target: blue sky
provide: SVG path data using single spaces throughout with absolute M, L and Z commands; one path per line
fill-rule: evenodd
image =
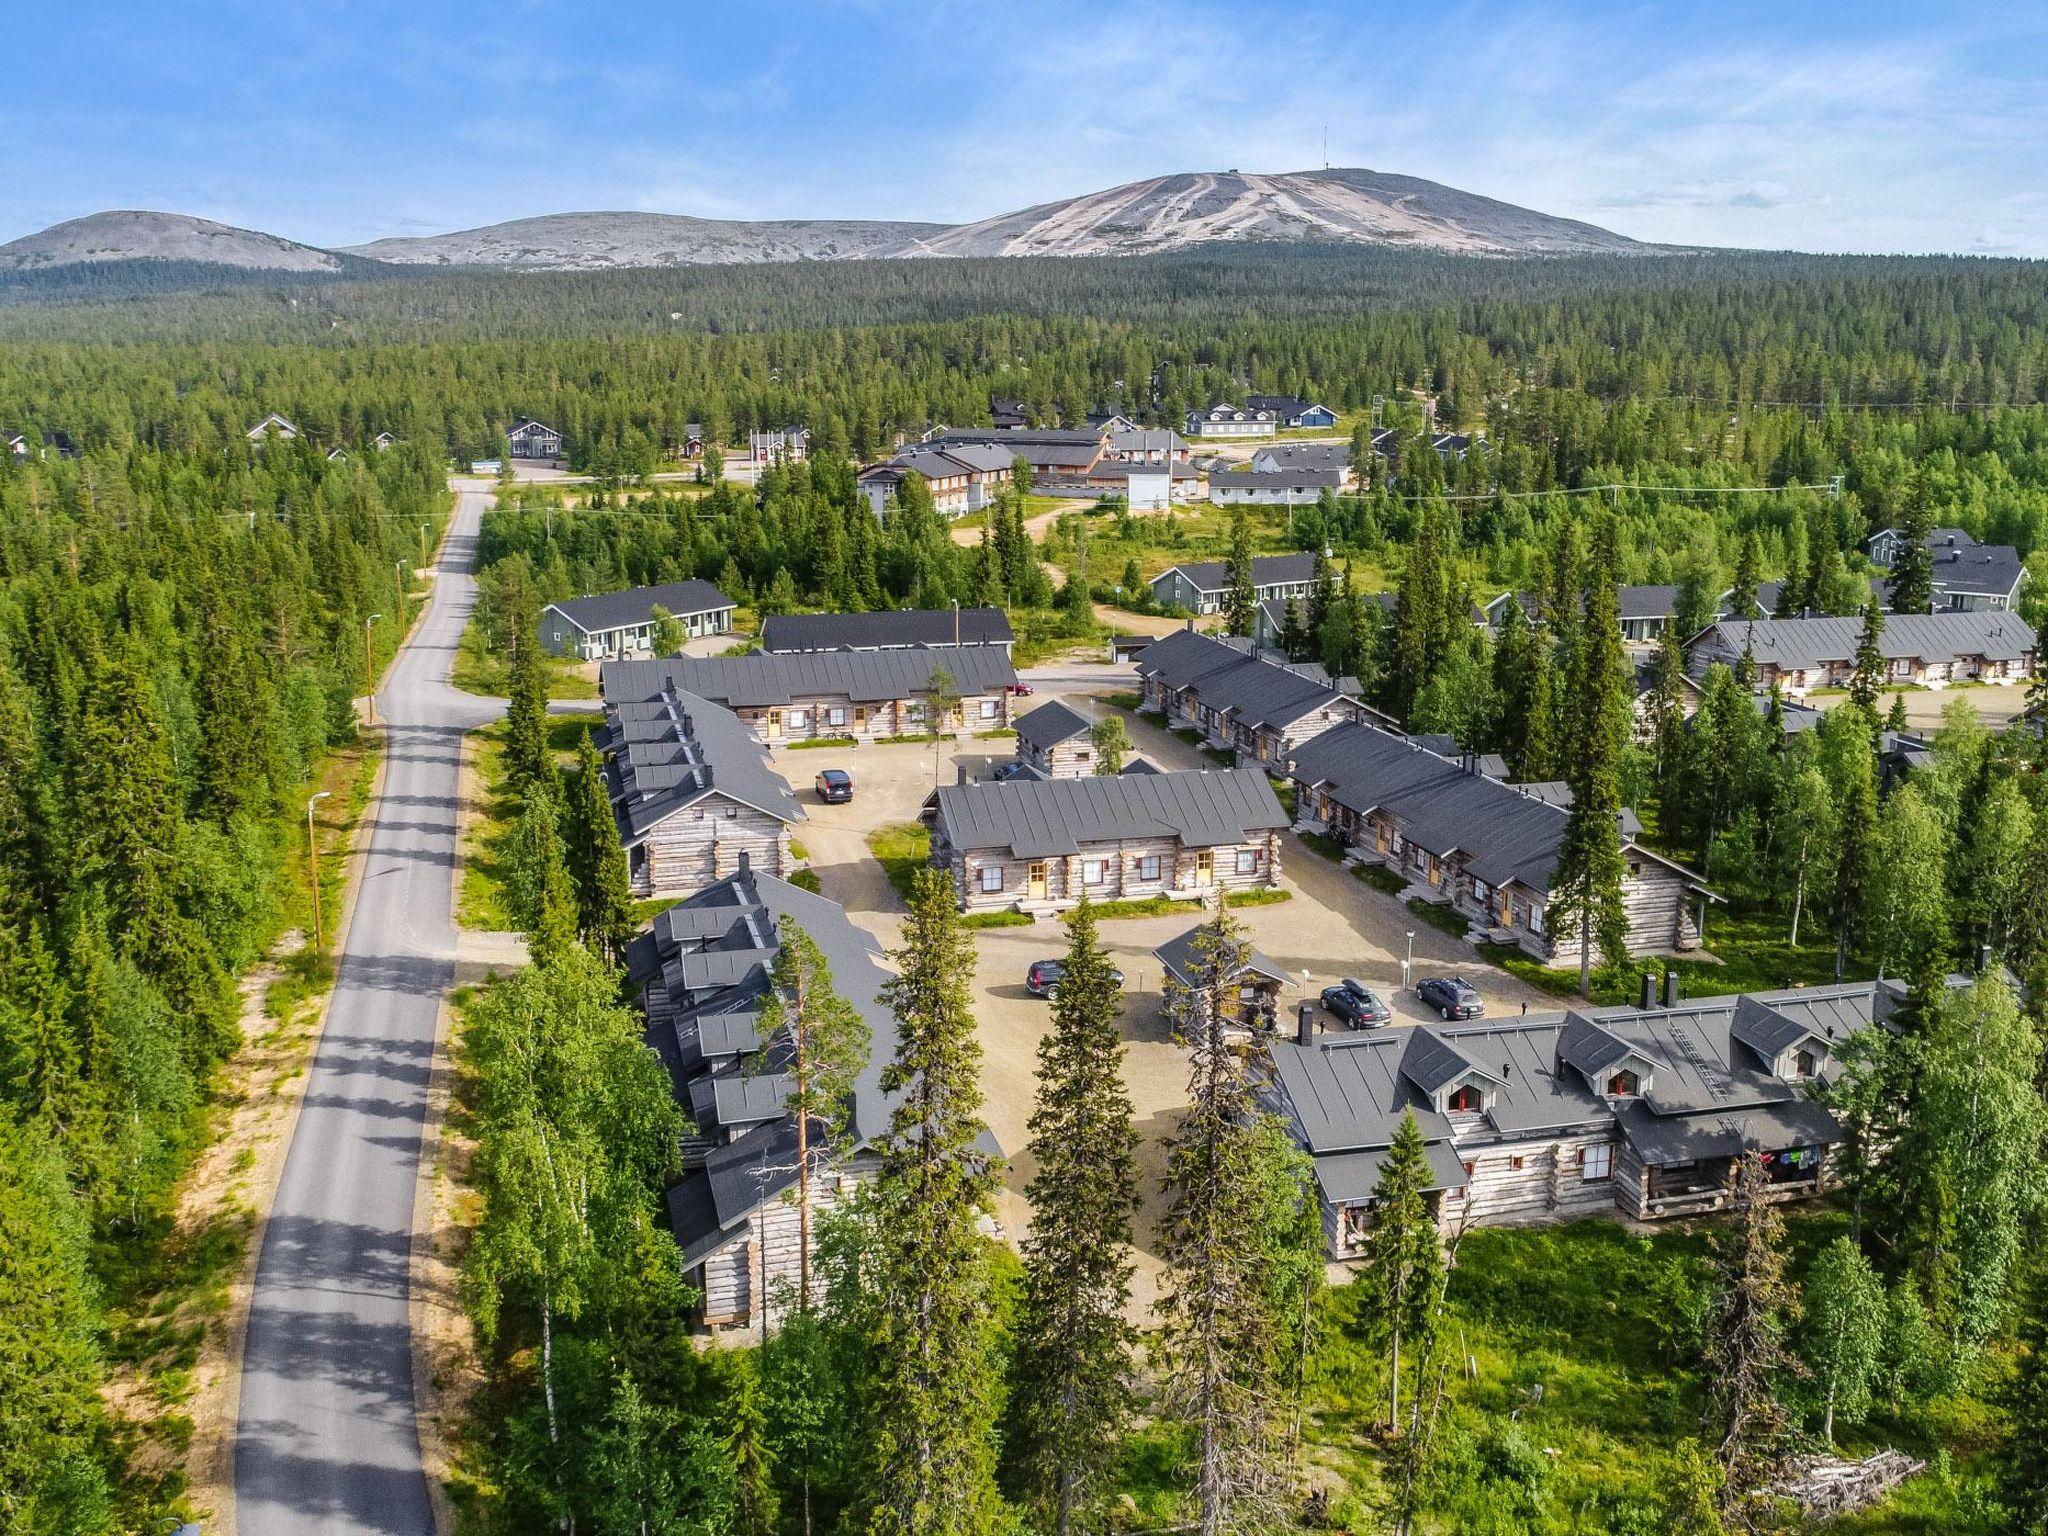
M 1811 249 L 2048 253 L 2048 6 L 1849 3 L 1303 5 L 1037 0 L 974 3 L 562 4 L 288 0 L 284 5 L 84 1 L 34 26 L 29 57 L 11 60 L 0 96 L 0 240 L 109 206 L 185 211 L 328 246 L 577 209 L 640 209 L 724 217 L 863 216 L 965 220 L 1150 175 L 1195 169 L 1296 170 L 1330 162 L 1412 174 L 1655 240 Z

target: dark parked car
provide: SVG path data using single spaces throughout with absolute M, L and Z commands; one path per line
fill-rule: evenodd
M 1025 982 L 1027 991 L 1035 996 L 1047 998 L 1054 997 L 1065 969 L 1062 961 L 1048 959 L 1035 961 L 1028 967 Z M 1113 969 L 1112 976 L 1117 986 L 1121 988 L 1125 979 L 1121 969 Z
M 1345 978 L 1340 983 L 1323 989 L 1320 999 L 1324 1008 L 1355 1028 L 1370 1028 L 1389 1023 L 1392 1017 L 1389 1006 L 1364 983 L 1354 978 Z
M 1006 686 L 1007 692 L 1015 696 L 1031 696 L 1033 692 L 1033 686 L 1027 682 L 1017 681 Z
M 815 788 L 821 802 L 833 804 L 851 802 L 854 794 L 854 785 L 851 775 L 843 769 L 826 769 L 815 777 Z
M 1446 1020 L 1464 1020 L 1484 1017 L 1484 1005 L 1479 993 L 1460 977 L 1430 977 L 1418 982 L 1415 990 L 1419 999 L 1434 1009 Z
M 990 776 L 996 782 L 1006 782 L 1019 777 L 1029 777 L 1032 771 L 1028 765 L 1018 760 L 1013 759 L 997 765 Z

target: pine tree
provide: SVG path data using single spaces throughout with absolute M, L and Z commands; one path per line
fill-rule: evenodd
M 1867 709 L 1832 711 L 1828 724 L 1847 736 L 1835 765 L 1839 776 L 1832 785 L 1837 811 L 1837 835 L 1833 858 L 1835 878 L 1829 913 L 1836 935 L 1837 958 L 1835 970 L 1837 979 L 1844 973 L 1852 941 L 1863 933 L 1867 920 L 1869 864 L 1875 842 L 1878 819 L 1873 740 Z
M 1271 1225 L 1283 1209 L 1272 1182 L 1286 1173 L 1262 1155 L 1264 1117 L 1255 1104 L 1248 1056 L 1232 1048 L 1227 1032 L 1237 1010 L 1239 930 L 1226 911 L 1204 927 L 1195 942 L 1195 978 L 1181 1012 L 1191 1045 L 1189 1103 L 1168 1146 L 1166 1183 L 1173 1196 L 1159 1235 L 1166 1270 L 1159 1307 L 1166 1404 L 1187 1427 L 1193 1448 L 1193 1478 L 1203 1536 L 1256 1527 L 1274 1517 L 1287 1491 L 1280 1419 L 1283 1395 L 1282 1344 L 1287 1332 L 1268 1273 L 1278 1242 Z
M 629 867 L 613 808 L 603 767 L 589 733 L 579 738 L 576 776 L 568 782 L 564 817 L 569 869 L 575 885 L 579 930 L 585 942 L 616 964 L 633 932 Z
M 1233 508 L 1230 527 L 1225 614 L 1228 633 L 1239 636 L 1252 636 L 1258 604 L 1250 520 L 1242 505 Z
M 735 1507 L 731 1536 L 778 1536 L 780 1507 L 772 1476 L 773 1466 L 768 1447 L 768 1437 L 758 1367 L 750 1363 L 738 1366 L 728 1402 L 729 1427 L 725 1447 L 734 1471 Z
M 1496 749 L 1506 752 L 1516 752 L 1527 733 L 1529 714 L 1528 700 L 1531 665 L 1531 634 L 1521 603 L 1511 600 L 1506 606 L 1493 649 L 1491 661 L 1494 718 L 1489 740 Z
M 1784 1342 L 1797 1291 L 1786 1276 L 1782 1216 L 1763 1198 L 1768 1184 L 1758 1157 L 1745 1153 L 1736 1163 L 1735 1224 L 1713 1239 L 1714 1302 L 1709 1322 L 1704 1374 L 1709 1388 L 1709 1419 L 1724 1480 L 1723 1508 L 1735 1506 L 1760 1484 L 1784 1443 L 1788 1423 L 1781 1388 L 1797 1367 Z
M 1131 1224 L 1137 1201 L 1136 1134 L 1130 1097 L 1123 1083 L 1119 983 L 1097 939 L 1094 914 L 1085 899 L 1066 921 L 1070 941 L 1053 1007 L 1053 1025 L 1038 1049 L 1038 1100 L 1030 1124 L 1030 1151 L 1036 1170 L 1027 1191 L 1035 1218 L 1024 1246 L 1024 1296 L 1016 1324 L 1006 1447 L 1013 1494 L 1035 1509 L 1054 1536 L 1068 1536 L 1098 1497 L 1103 1476 L 1116 1459 L 1130 1412 L 1133 1330 L 1124 1319 L 1132 1275 Z
M 1652 668 L 1649 706 L 1660 810 L 1668 815 L 1677 808 L 1675 787 L 1687 743 L 1684 706 L 1685 658 L 1677 626 L 1666 625 L 1659 638 L 1658 650 Z
M 1746 618 L 1754 614 L 1758 606 L 1758 589 L 1762 578 L 1763 548 L 1758 534 L 1752 529 L 1745 537 L 1737 556 L 1729 599 L 1730 611 Z
M 882 1089 L 899 1097 L 883 1142 L 873 1195 L 877 1218 L 873 1262 L 876 1293 L 866 1530 L 873 1536 L 981 1536 L 1001 1508 L 993 1480 L 995 1388 L 992 1354 L 992 1285 L 987 1248 L 977 1226 L 992 1208 L 997 1179 L 981 1142 L 979 1060 L 968 990 L 974 959 L 947 880 L 927 869 L 914 882 L 895 976 L 884 993 L 899 1022 L 899 1051 L 880 1076 Z
M 1373 1222 L 1365 1238 L 1362 1313 L 1370 1340 L 1385 1349 L 1388 1388 L 1387 1411 L 1390 1432 L 1399 1429 L 1404 1349 L 1421 1349 L 1436 1323 L 1444 1260 L 1435 1222 L 1427 1204 L 1427 1192 L 1432 1182 L 1425 1141 L 1412 1111 L 1406 1112 L 1379 1170 L 1373 1193 Z
M 1546 782 L 1556 777 L 1553 727 L 1555 712 L 1551 640 L 1545 626 L 1539 623 L 1532 628 L 1529 645 L 1525 729 L 1511 756 L 1517 778 L 1525 782 Z
M 546 678 L 543 659 L 532 615 L 523 608 L 514 615 L 508 681 L 508 706 L 504 724 L 505 758 L 508 776 L 514 786 L 522 791 L 552 778 L 552 755 L 548 743 Z
M 761 1003 L 758 1026 L 763 1039 L 787 1041 L 781 1069 L 789 1085 L 783 1105 L 795 1128 L 798 1183 L 799 1251 L 799 1310 L 809 1310 L 812 1298 L 812 1165 L 834 1153 L 846 1132 L 855 1082 L 868 1063 L 873 1039 L 859 1011 L 836 991 L 828 962 L 816 942 L 800 925 L 787 918 L 781 920 L 772 991 Z
M 1628 666 L 1622 643 L 1618 607 L 1618 550 L 1616 529 L 1610 518 L 1600 530 L 1599 551 L 1585 605 L 1585 631 L 1569 714 L 1575 727 L 1566 767 L 1573 798 L 1562 837 L 1552 887 L 1551 909 L 1566 914 L 1557 931 L 1574 937 L 1580 946 L 1580 989 L 1589 997 L 1593 950 L 1597 947 L 1608 964 L 1619 965 L 1628 957 L 1629 926 L 1621 889 L 1625 873 L 1620 841 L 1621 771 L 1628 731 Z

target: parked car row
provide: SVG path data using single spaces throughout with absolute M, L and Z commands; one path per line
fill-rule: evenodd
M 1386 1000 L 1364 981 L 1348 977 L 1322 990 L 1319 1000 L 1323 1009 L 1353 1029 L 1372 1029 L 1390 1024 L 1395 1016 Z M 1426 977 L 1415 985 L 1416 997 L 1449 1022 L 1483 1018 L 1485 1005 L 1479 993 L 1460 977 Z M 1034 996 L 1050 999 L 1055 996 L 1065 968 L 1062 960 L 1042 959 L 1031 962 L 1025 976 L 1025 989 Z M 1113 973 L 1118 987 L 1124 984 L 1124 974 L 1119 969 Z

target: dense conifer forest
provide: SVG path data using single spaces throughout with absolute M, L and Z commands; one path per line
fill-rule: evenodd
M 234 980 L 308 913 L 304 802 L 330 753 L 357 742 L 353 699 L 399 638 L 454 461 L 492 454 L 521 414 L 558 426 L 594 484 L 571 509 L 553 492 L 510 493 L 485 526 L 480 627 L 509 658 L 537 966 L 473 1004 L 464 1047 L 483 1208 L 466 1290 L 493 1374 L 464 1470 L 476 1529 L 704 1532 L 1265 1529 L 1296 1518 L 1311 1467 L 1325 1515 L 1358 1529 L 1713 1532 L 1787 1444 L 1899 1442 L 1940 1464 L 1879 1531 L 2041 1530 L 2047 1506 L 2039 999 L 2048 993 L 2048 813 L 2036 740 L 1953 716 L 1903 786 L 1879 786 L 1876 677 L 1814 731 L 1787 738 L 1724 668 L 1684 722 L 1670 652 L 1657 661 L 1648 741 L 1627 741 L 1612 583 L 1671 582 L 1686 616 L 1778 580 L 1780 611 L 1865 612 L 1873 529 L 1959 526 L 2036 563 L 2030 613 L 2048 587 L 2048 269 L 2024 263 L 1712 254 L 1511 263 L 1310 247 L 1113 261 L 914 262 L 523 276 L 425 271 L 285 279 L 136 264 L 0 282 L 0 431 L 28 433 L 28 455 L 0 457 L 0 1481 L 0 1532 L 154 1530 L 176 1479 L 138 1472 L 124 1412 L 109 1397 L 123 1310 L 146 1299 L 176 1181 L 207 1137 L 241 1024 Z M 823 1233 L 821 1291 L 763 1349 L 698 1355 L 657 1211 L 675 1120 L 611 969 L 623 907 L 588 775 L 553 766 L 529 637 L 539 603 L 593 586 L 706 576 L 756 609 L 993 601 L 1089 635 L 1091 599 L 1133 604 L 1150 569 L 1252 548 L 1329 551 L 1287 644 L 1361 678 L 1383 706 L 1605 807 L 1625 803 L 1731 898 L 1730 949 L 1807 924 L 1802 979 L 1882 970 L 1911 984 L 1905 1027 L 1855 1063 L 1838 1101 L 1859 1149 L 1843 1209 L 1780 1224 L 1760 1207 L 1722 1232 L 1474 1234 L 1449 1268 L 1419 1231 L 1420 1143 L 1388 1159 L 1372 1280 L 1320 1292 L 1296 1157 L 1255 1113 L 1242 1059 L 1197 1041 L 1175 1167 L 1165 1328 L 1139 1341 L 1120 1325 L 1133 1172 L 1116 1073 L 1108 988 L 1072 988 L 1043 1061 L 1034 1192 L 1096 1214 L 1086 1231 L 1047 1222 L 1019 1261 L 977 1235 L 989 1198 L 961 932 L 947 900 L 921 887 L 895 993 L 909 1101 L 876 1193 Z M 1010 495 L 979 545 L 957 545 L 916 485 L 878 526 L 849 466 L 935 424 L 986 421 L 990 393 L 1021 398 L 1041 421 L 1115 407 L 1154 422 L 1249 389 L 1314 394 L 1358 425 L 1379 396 L 1401 439 L 1364 492 L 1240 521 L 1077 514 L 1034 543 Z M 747 485 L 645 486 L 691 421 L 716 441 L 802 421 L 813 457 Z M 534 1147 L 573 1149 L 585 1199 L 531 1200 Z M 1546 1380 L 1578 1436 L 1548 1453 L 1519 1417 Z M 1532 623 L 1475 630 L 1468 605 L 1508 589 L 1536 594 Z M 1603 848 L 1590 835 L 1575 870 L 1599 948 Z M 1448 462 L 1421 437 L 1425 407 L 1482 441 Z M 2023 984 L 1944 985 L 1986 949 Z M 1091 922 L 1072 925 L 1074 974 L 1102 969 Z M 296 441 L 244 436 L 269 411 L 295 423 Z M 1604 963 L 1588 983 L 1625 992 L 1627 967 Z

